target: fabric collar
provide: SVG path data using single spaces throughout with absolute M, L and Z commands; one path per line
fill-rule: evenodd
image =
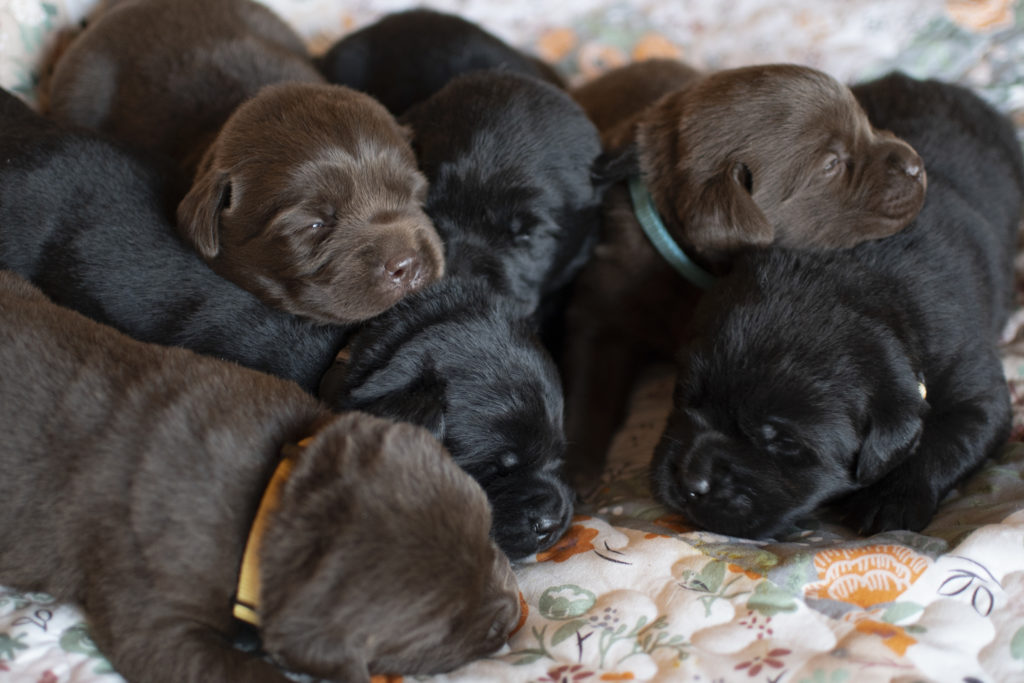
M 684 278 L 701 289 L 709 289 L 715 282 L 715 277 L 694 262 L 675 241 L 668 232 L 658 213 L 647 187 L 639 176 L 633 176 L 629 181 L 629 190 L 635 214 L 644 232 L 661 256 Z
M 263 494 L 248 536 L 242 559 L 238 582 L 234 598 L 233 613 L 236 618 L 257 627 L 261 624 L 258 613 L 261 582 L 259 554 L 268 519 L 279 503 L 283 487 L 292 472 L 295 455 L 309 444 L 313 437 L 307 437 L 296 445 L 288 444 L 282 450 L 283 457 L 276 468 Z

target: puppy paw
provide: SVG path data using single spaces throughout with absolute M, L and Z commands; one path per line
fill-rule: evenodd
M 922 483 L 914 485 L 893 477 L 886 478 L 853 494 L 840 504 L 845 510 L 844 519 L 846 524 L 862 535 L 869 535 L 886 531 L 901 529 L 919 532 L 930 522 L 938 506 L 938 496 L 932 488 Z

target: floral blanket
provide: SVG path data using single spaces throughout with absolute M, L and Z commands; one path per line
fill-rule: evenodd
M 557 545 L 516 567 L 525 607 L 523 622 L 502 651 L 451 673 L 422 679 L 433 682 L 567 683 L 609 681 L 775 681 L 821 683 L 876 681 L 1024 681 L 1024 389 L 1024 306 L 1007 327 L 1003 349 L 1004 365 L 1015 403 L 1015 436 L 996 458 L 949 497 L 924 533 L 894 532 L 863 538 L 825 523 L 777 543 L 754 542 L 698 531 L 650 499 L 644 470 L 669 408 L 672 369 L 662 368 L 637 383 L 628 424 L 618 434 L 602 486 L 579 509 L 570 530 Z M 482 0 L 437 0 L 426 4 L 471 18 L 506 40 L 554 62 L 571 79 L 585 79 L 617 64 L 654 55 L 674 55 L 708 69 L 782 60 L 813 65 L 851 83 L 895 68 L 970 85 L 1015 119 L 1024 140 L 1024 2 L 1017 0 L 574 0 L 489 3 Z M 92 644 L 81 612 L 45 596 L 0 589 L 0 680 L 34 683 L 100 683 L 120 680 Z M 35 102 L 47 62 L 91 9 L 95 0 L 8 0 L 0 6 L 0 84 Z M 397 0 L 267 0 L 320 51 L 342 34 L 410 4 Z

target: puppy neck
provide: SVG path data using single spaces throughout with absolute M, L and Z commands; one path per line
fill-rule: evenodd
M 669 233 L 659 215 L 649 191 L 642 179 L 638 176 L 632 176 L 628 183 L 629 191 L 634 213 L 644 232 L 657 251 L 682 277 L 702 290 L 708 290 L 714 283 L 716 278 L 690 258 Z
M 283 487 L 291 473 L 296 455 L 309 444 L 313 437 L 308 437 L 295 444 L 288 444 L 282 450 L 283 457 L 276 467 L 261 499 L 246 542 L 234 598 L 233 614 L 236 618 L 258 628 L 260 624 L 258 612 L 261 581 L 259 555 L 266 526 L 270 516 L 279 503 Z

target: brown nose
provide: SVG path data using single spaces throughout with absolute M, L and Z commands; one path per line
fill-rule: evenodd
M 924 180 L 925 173 L 923 161 L 915 151 L 908 146 L 898 145 L 889 154 L 887 160 L 890 171 L 896 173 L 901 173 L 920 182 Z
M 412 254 L 403 254 L 391 258 L 384 265 L 385 275 L 392 284 L 404 290 L 416 289 L 422 285 L 424 279 L 422 275 L 423 267 L 419 258 Z

